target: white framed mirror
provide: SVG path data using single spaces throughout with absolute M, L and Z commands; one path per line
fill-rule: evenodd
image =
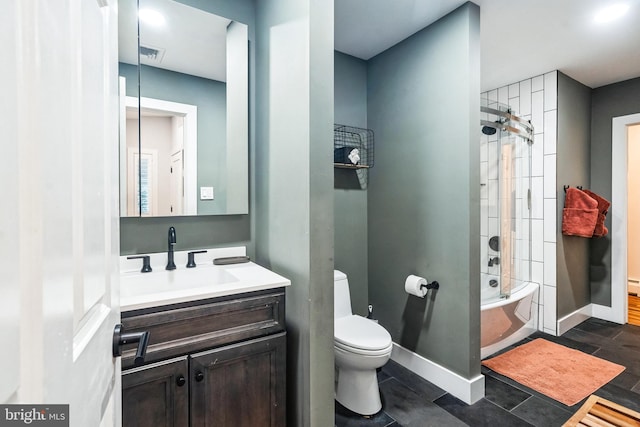
M 170 0 L 139 0 L 139 14 L 135 1 L 119 2 L 119 70 L 122 84 L 121 93 L 120 172 L 121 216 L 169 216 L 247 214 L 248 209 L 248 29 L 246 25 Z

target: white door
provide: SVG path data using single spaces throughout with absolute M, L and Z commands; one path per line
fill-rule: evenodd
M 0 275 L 1 307 L 0 336 L 4 347 L 0 361 L 4 369 L 0 383 L 0 404 L 69 404 L 70 425 L 78 427 L 116 426 L 120 424 L 120 361 L 112 356 L 111 342 L 114 327 L 119 321 L 118 266 L 119 241 L 117 148 L 118 98 L 117 73 L 117 17 L 115 0 L 7 0 L 0 15 L 0 48 L 4 58 L 0 73 L 0 113 L 3 120 L 0 132 L 4 165 L 0 170 L 3 187 L 2 208 L 0 212 Z
M 184 194 L 183 187 L 183 161 L 182 150 L 181 150 L 171 155 L 170 168 L 170 201 L 171 207 L 170 209 L 171 215 L 183 215 L 183 211 L 182 209 Z

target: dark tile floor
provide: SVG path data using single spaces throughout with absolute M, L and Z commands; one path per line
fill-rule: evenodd
M 383 404 L 383 411 L 368 419 L 358 416 L 336 403 L 336 427 L 359 427 L 363 426 L 384 427 L 470 426 L 474 427 L 489 426 L 496 427 L 535 426 L 546 427 L 561 426 L 585 401 L 569 407 L 532 390 L 482 366 L 482 372 L 485 376 L 485 397 L 473 405 L 468 405 L 394 362 L 390 360 L 378 374 L 379 383 Z M 625 366 L 625 371 L 594 393 L 599 396 L 640 412 L 640 326 L 622 325 L 596 319 L 589 319 L 559 337 L 537 333 L 504 351 L 539 337 L 576 349 Z

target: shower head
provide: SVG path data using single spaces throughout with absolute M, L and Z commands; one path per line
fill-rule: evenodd
M 483 126 L 482 129 L 482 133 L 486 135 L 494 135 L 497 131 L 497 129 L 492 127 L 487 126 Z

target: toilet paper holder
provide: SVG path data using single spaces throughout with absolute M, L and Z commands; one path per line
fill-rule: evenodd
M 425 284 L 423 284 L 419 287 L 422 289 L 422 288 L 426 288 L 427 290 L 432 289 L 439 289 L 439 284 L 437 281 L 433 281 L 433 282 Z

